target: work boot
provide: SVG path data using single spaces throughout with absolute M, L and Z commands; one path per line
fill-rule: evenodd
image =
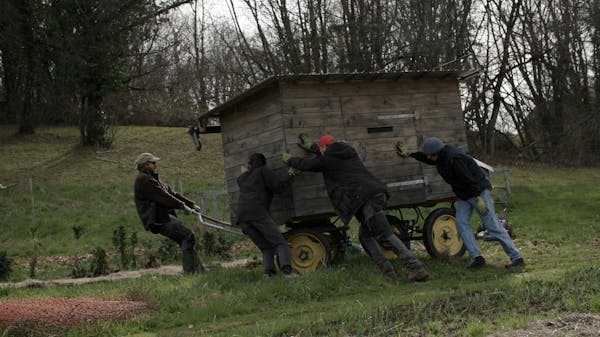
M 192 251 L 183 251 L 182 254 L 182 260 L 183 270 L 185 275 L 194 275 L 198 274 L 199 270 L 198 269 L 198 265 L 195 263 L 200 260 L 198 259 L 197 259 L 194 252 Z
M 471 263 L 467 268 L 473 270 L 482 268 L 486 266 L 487 265 L 485 259 L 484 260 L 483 256 L 477 256 Z
M 284 272 L 283 277 L 287 279 L 293 278 L 297 278 L 300 275 L 294 272 L 289 272 L 291 273 L 285 273 Z
M 389 261 L 385 261 L 385 262 L 378 266 L 381 272 L 385 275 L 391 279 L 397 279 L 397 274 L 391 262 Z
M 281 269 L 283 273 L 283 277 L 286 278 L 295 278 L 299 276 L 298 274 L 294 272 L 293 268 L 289 265 L 286 265 L 281 268 Z
M 523 259 L 524 258 L 519 258 L 514 260 L 509 264 L 505 265 L 506 270 L 507 269 L 519 267 L 525 267 L 525 263 Z
M 276 273 L 274 270 L 265 270 L 264 274 L 263 275 L 264 278 L 267 279 L 271 279 L 275 277 Z
M 425 269 L 422 266 L 421 268 L 411 269 L 408 270 L 408 279 L 411 281 L 421 282 L 426 280 L 428 276 L 428 274 Z
M 196 269 L 197 273 L 201 273 L 204 274 L 208 272 L 208 269 L 203 265 L 201 260 L 196 250 L 194 257 L 195 271 Z

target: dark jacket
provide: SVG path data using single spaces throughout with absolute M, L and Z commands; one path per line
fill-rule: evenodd
M 154 223 L 166 223 L 170 221 L 169 215 L 175 216 L 174 209 L 182 209 L 185 203 L 188 207 L 194 207 L 194 202 L 173 191 L 165 184 L 160 181 L 157 174 L 152 174 L 141 171 L 138 175 L 135 181 L 134 188 L 134 198 L 138 214 L 146 230 L 149 230 L 149 226 Z
M 240 188 L 240 193 L 237 214 L 237 221 L 240 222 L 263 219 L 270 216 L 270 207 L 274 194 L 283 193 L 290 185 L 292 181 L 291 177 L 284 179 L 279 178 L 273 171 L 263 166 L 244 173 L 238 177 L 237 182 Z
M 385 185 L 378 181 L 365 167 L 354 149 L 349 144 L 337 142 L 328 146 L 325 154 L 312 159 L 306 159 L 294 157 L 290 159 L 289 165 L 294 168 L 303 171 L 323 172 L 325 187 L 333 207 L 344 223 L 347 224 L 364 203 L 377 193 L 387 193 Z
M 424 153 L 420 152 L 411 153 L 410 156 L 422 162 L 432 165 L 436 165 L 438 172 L 447 183 L 451 185 L 453 191 L 459 199 L 466 200 L 480 195 L 483 190 L 491 188 L 491 183 L 485 175 L 483 171 L 471 157 L 463 152 L 459 149 L 447 144 L 441 151 L 436 162 L 430 161 Z

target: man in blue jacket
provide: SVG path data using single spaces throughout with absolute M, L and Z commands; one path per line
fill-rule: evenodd
M 406 158 L 410 157 L 427 164 L 436 166 L 439 174 L 452 188 L 459 200 L 456 204 L 456 227 L 472 259 L 472 263 L 466 268 L 471 269 L 477 269 L 486 266 L 486 262 L 481 253 L 470 226 L 471 217 L 474 209 L 478 211 L 479 215 L 489 234 L 498 239 L 507 255 L 510 259 L 510 263 L 505 266 L 506 268 L 523 267 L 525 263 L 520 252 L 515 246 L 507 231 L 504 229 L 494 211 L 494 202 L 490 192 L 491 184 L 482 170 L 471 157 L 455 147 L 443 143 L 440 139 L 433 137 L 425 140 L 421 152 L 409 153 L 407 149 L 399 143 L 396 144 L 396 150 L 399 156 Z
M 344 224 L 348 224 L 354 215 L 361 224 L 359 228 L 359 240 L 383 274 L 395 279 L 397 275 L 391 262 L 385 256 L 379 244 L 391 247 L 408 271 L 408 278 L 412 281 L 424 281 L 428 275 L 422 264 L 393 232 L 384 212 L 388 197 L 386 187 L 373 176 L 365 167 L 354 149 L 349 144 L 342 142 L 337 142 L 333 136 L 325 135 L 320 138 L 318 145 L 313 144 L 305 134 L 300 136 L 302 142 L 300 146 L 308 151 L 315 152 L 318 148 L 318 156 L 312 159 L 292 158 L 287 152 L 283 156 L 283 161 L 293 168 L 302 171 L 322 172 L 326 189 L 331 202 L 334 209 Z

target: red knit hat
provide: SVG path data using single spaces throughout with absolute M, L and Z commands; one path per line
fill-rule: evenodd
M 324 135 L 320 138 L 318 145 L 320 147 L 326 146 L 332 144 L 336 142 L 335 138 L 331 135 L 328 134 Z

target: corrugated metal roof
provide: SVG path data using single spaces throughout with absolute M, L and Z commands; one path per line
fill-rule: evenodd
M 220 116 L 220 113 L 253 96 L 259 93 L 265 89 L 277 84 L 281 81 L 302 82 L 311 81 L 324 83 L 331 82 L 362 80 L 374 81 L 375 80 L 396 80 L 404 78 L 454 78 L 460 81 L 471 78 L 479 73 L 479 70 L 469 70 L 467 71 L 442 71 L 432 72 L 428 71 L 420 72 L 404 72 L 370 73 L 340 73 L 318 74 L 303 74 L 279 75 L 273 76 L 265 80 L 243 92 L 233 97 L 227 101 L 200 116 L 202 117 Z

